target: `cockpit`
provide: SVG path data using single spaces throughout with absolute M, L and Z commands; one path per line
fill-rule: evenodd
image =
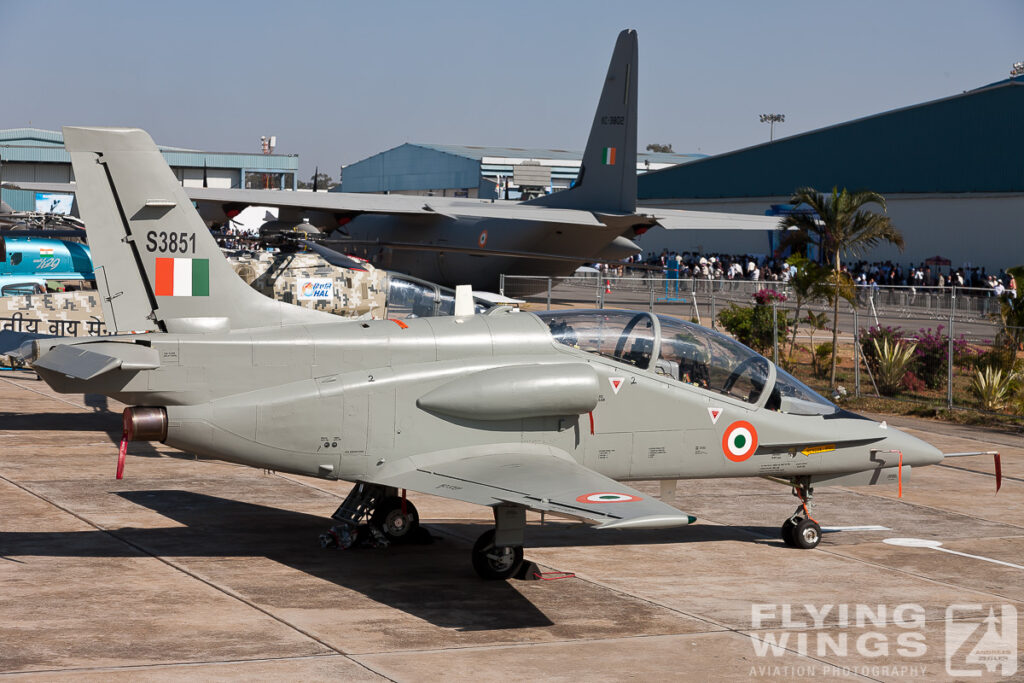
M 642 312 L 609 310 L 566 310 L 538 313 L 557 342 L 579 350 L 600 355 L 670 380 L 776 411 L 800 415 L 830 415 L 839 409 L 815 391 L 746 346 L 722 334 L 702 326 L 669 317 Z

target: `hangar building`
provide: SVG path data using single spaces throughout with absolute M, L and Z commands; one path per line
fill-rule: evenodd
M 531 171 L 542 171 L 534 186 L 548 191 L 568 188 L 577 177 L 583 154 L 578 151 L 406 143 L 344 167 L 342 182 L 334 191 L 380 193 L 489 198 L 504 197 L 506 188 L 510 199 L 519 199 L 522 177 L 537 177 Z M 665 168 L 703 158 L 702 154 L 639 153 L 637 168 L 639 173 Z
M 638 179 L 638 197 L 644 205 L 768 215 L 785 205 L 794 190 L 807 185 L 825 193 L 834 186 L 877 191 L 886 198 L 890 217 L 907 242 L 903 255 L 892 246 L 878 247 L 863 258 L 916 264 L 936 254 L 950 259 L 955 267 L 967 262 L 991 270 L 1024 263 L 1020 242 L 1024 221 L 1024 75 L 949 97 L 891 111 L 643 175 Z M 642 249 L 766 254 L 773 249 L 768 235 L 761 233 L 739 234 L 671 233 L 656 227 L 640 240 Z
M 201 152 L 197 150 L 160 146 L 160 150 L 175 174 L 185 186 L 202 186 L 205 172 L 208 187 L 266 189 L 295 189 L 299 160 L 297 155 Z M 74 180 L 69 154 L 64 150 L 62 133 L 32 128 L 0 130 L 0 181 L 7 183 L 29 182 L 50 183 L 66 183 Z M 36 192 L 0 190 L 3 201 L 18 211 L 36 211 Z

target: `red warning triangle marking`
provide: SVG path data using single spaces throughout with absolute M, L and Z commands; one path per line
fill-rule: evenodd
M 621 388 L 624 382 L 624 378 L 620 377 L 610 377 L 609 380 L 614 393 L 617 394 Z
M 713 407 L 709 407 L 708 410 L 710 416 L 713 424 L 716 424 L 719 418 L 723 412 L 723 408 Z

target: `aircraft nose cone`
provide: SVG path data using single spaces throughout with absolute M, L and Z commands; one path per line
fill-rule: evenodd
M 882 442 L 882 448 L 903 452 L 903 465 L 920 466 L 938 464 L 943 458 L 943 454 L 938 448 L 923 440 L 896 429 L 889 428 L 892 433 Z

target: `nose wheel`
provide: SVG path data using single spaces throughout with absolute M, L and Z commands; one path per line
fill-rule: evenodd
M 808 481 L 793 482 L 793 495 L 800 499 L 800 503 L 791 517 L 784 522 L 780 530 L 780 535 L 786 546 L 803 549 L 814 549 L 821 541 L 821 529 L 817 522 L 810 516 L 811 501 L 813 490 Z
M 781 529 L 781 537 L 785 544 L 790 547 L 805 549 L 812 549 L 819 544 L 821 537 L 821 530 L 819 525 L 812 519 L 796 517 L 785 521 Z

